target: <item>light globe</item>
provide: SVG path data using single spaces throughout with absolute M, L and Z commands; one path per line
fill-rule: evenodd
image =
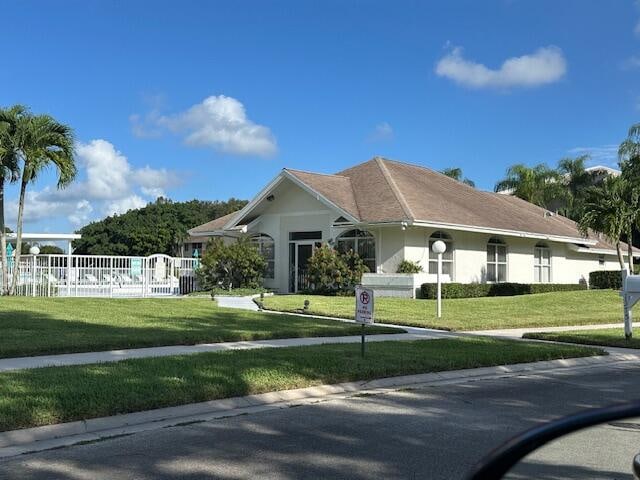
M 40 251 L 40 248 L 37 246 L 33 246 L 29 249 L 29 253 L 32 255 L 39 255 Z
M 440 240 L 436 240 L 432 245 L 432 251 L 437 254 L 443 254 L 446 250 L 446 243 Z

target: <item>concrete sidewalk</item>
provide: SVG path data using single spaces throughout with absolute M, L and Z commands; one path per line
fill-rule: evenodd
M 117 362 L 121 360 L 194 354 L 208 352 L 216 352 L 232 350 L 244 350 L 262 348 L 276 348 L 345 343 L 359 343 L 362 338 L 358 335 L 353 336 L 297 338 L 251 341 L 228 342 L 192 345 L 183 345 L 93 352 L 27 357 L 0 359 L 0 372 L 7 371 L 55 366 L 65 366 L 109 362 Z M 434 331 L 423 331 L 425 332 L 408 333 L 367 335 L 367 342 L 426 340 L 440 338 L 455 337 L 456 334 Z
M 589 325 L 571 326 L 549 327 L 538 327 L 486 330 L 464 331 L 459 333 L 475 335 L 479 335 L 499 337 L 510 338 L 521 338 L 526 333 L 553 332 L 558 332 L 584 330 L 592 330 L 618 328 L 623 329 L 623 323 L 616 323 L 614 324 L 605 324 Z M 640 327 L 640 322 L 633 323 L 633 327 Z

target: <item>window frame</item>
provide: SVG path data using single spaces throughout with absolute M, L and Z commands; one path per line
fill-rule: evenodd
M 267 267 L 265 270 L 264 279 L 272 280 L 275 279 L 275 242 L 272 236 L 265 233 L 259 233 L 251 235 L 250 240 L 264 258 L 267 263 Z M 265 253 L 265 245 L 271 243 L 271 259 Z
M 534 247 L 534 257 L 533 261 L 534 275 L 534 283 L 552 283 L 552 252 L 550 247 L 545 242 L 538 242 Z M 545 265 L 543 261 L 543 253 L 544 251 L 548 252 L 548 264 Z M 543 269 L 548 269 L 548 274 L 547 281 L 543 280 Z
M 335 248 L 338 252 L 342 251 L 339 246 L 340 242 L 353 242 L 353 247 L 350 249 L 357 253 L 360 258 L 369 269 L 369 273 L 377 273 L 377 269 L 378 265 L 377 260 L 377 241 L 374 235 L 370 232 L 366 230 L 356 229 L 351 229 L 345 231 L 336 237 L 335 244 Z M 373 251 L 373 257 L 363 256 L 359 248 L 360 244 L 360 242 L 364 240 L 373 242 L 372 253 Z
M 454 280 L 455 255 L 454 254 L 455 250 L 452 236 L 446 232 L 440 230 L 436 230 L 430 235 L 427 242 L 428 254 L 428 260 L 427 273 L 431 275 L 437 275 L 437 255 L 432 250 L 432 246 L 435 241 L 441 240 L 446 244 L 447 248 L 442 259 L 443 274 L 449 275 L 450 280 Z M 447 266 L 451 269 L 449 273 L 444 270 Z M 447 254 L 451 254 L 450 258 L 445 257 Z M 433 265 L 435 267 L 433 273 L 431 270 Z
M 492 237 L 487 241 L 486 248 L 486 283 L 503 283 L 508 282 L 508 246 L 506 242 L 497 237 Z M 489 267 L 491 264 L 495 269 L 495 278 L 492 280 L 489 279 Z M 498 250 L 500 247 L 504 248 L 504 261 L 499 260 L 500 256 Z M 504 279 L 500 279 L 500 266 L 504 265 Z M 489 251 L 490 247 L 493 247 L 493 260 L 489 260 Z

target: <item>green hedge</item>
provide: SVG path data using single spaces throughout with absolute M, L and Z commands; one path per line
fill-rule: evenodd
M 589 274 L 589 284 L 591 289 L 611 289 L 620 290 L 622 287 L 622 278 L 620 270 L 615 270 L 611 271 L 594 271 Z
M 536 284 L 502 283 L 489 284 L 473 283 L 469 284 L 455 283 L 442 283 L 442 297 L 450 299 L 455 298 L 468 298 L 494 296 L 508 296 L 543 293 L 561 291 L 570 291 L 583 290 L 587 289 L 587 284 Z M 426 283 L 421 286 L 422 297 L 430 299 L 436 298 L 437 292 L 437 284 L 433 283 Z

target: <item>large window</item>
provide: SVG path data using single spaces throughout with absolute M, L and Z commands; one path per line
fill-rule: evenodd
M 336 243 L 336 247 L 339 252 L 345 253 L 351 250 L 357 253 L 369 270 L 369 272 L 376 273 L 375 239 L 371 233 L 361 230 L 349 230 L 338 237 Z
M 453 243 L 451 237 L 447 234 L 438 230 L 430 236 L 428 245 L 429 253 L 429 267 L 428 272 L 431 274 L 437 274 L 437 254 L 432 251 L 433 242 L 440 240 L 446 244 L 446 250 L 442 256 L 442 273 L 453 279 Z
M 274 240 L 269 235 L 263 234 L 259 234 L 251 237 L 251 240 L 255 245 L 268 263 L 265 271 L 264 278 L 273 280 L 275 271 L 275 249 Z
M 547 283 L 551 282 L 551 252 L 549 247 L 541 242 L 534 247 L 534 281 L 540 283 Z
M 486 280 L 489 282 L 505 282 L 507 279 L 507 248 L 505 243 L 498 238 L 493 237 L 488 241 L 487 248 L 487 267 Z

